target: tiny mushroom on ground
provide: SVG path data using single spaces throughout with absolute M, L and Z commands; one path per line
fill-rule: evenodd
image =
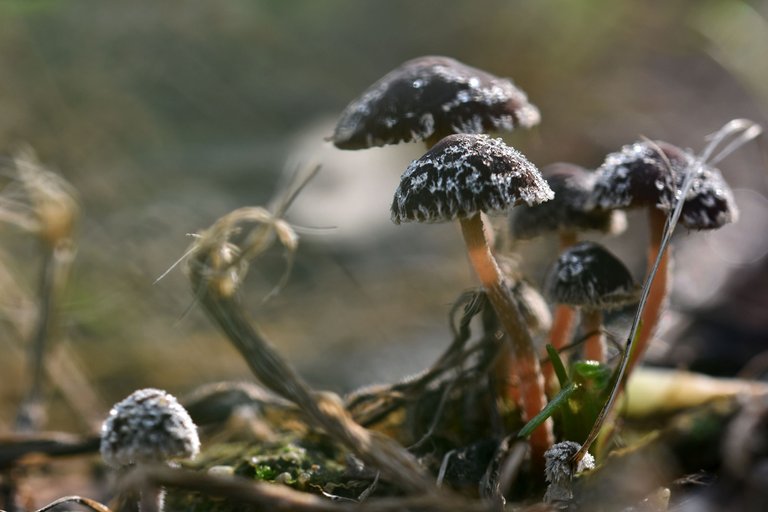
M 574 164 L 559 162 L 547 166 L 542 169 L 542 174 L 555 194 L 555 198 L 551 201 L 531 206 L 523 206 L 512 211 L 510 217 L 510 233 L 514 239 L 530 239 L 555 232 L 559 238 L 561 252 L 578 241 L 579 233 L 587 231 L 598 231 L 605 234 L 616 235 L 626 230 L 626 216 L 622 211 L 594 209 L 590 207 L 589 200 L 593 192 L 595 177 L 594 173 Z M 559 352 L 571 339 L 575 314 L 572 308 L 564 304 L 559 304 L 555 309 L 552 327 L 549 334 L 550 344 Z M 553 390 L 556 386 L 552 364 L 545 364 L 544 371 L 548 390 Z
M 425 141 L 429 148 L 445 136 L 458 133 L 482 133 L 494 131 L 510 131 L 517 127 L 529 128 L 539 123 L 540 117 L 538 109 L 528 101 L 526 94 L 508 79 L 500 78 L 447 57 L 425 56 L 408 61 L 384 76 L 345 108 L 340 117 L 331 140 L 339 149 L 360 149 L 404 142 Z
M 393 222 L 441 222 L 459 220 L 472 264 L 510 340 L 514 357 L 514 367 L 520 382 L 521 398 L 525 417 L 529 419 L 538 414 L 546 403 L 540 367 L 531 337 L 497 263 L 488 246 L 480 213 L 504 213 L 519 203 L 534 204 L 552 199 L 553 194 L 535 166 L 520 153 L 500 140 L 483 135 L 462 134 L 445 137 L 422 157 L 412 163 L 403 174 L 392 203 L 391 212 Z M 534 463 L 543 463 L 543 453 L 551 444 L 551 422 L 545 422 L 531 435 Z
M 729 187 L 718 170 L 698 161 L 693 154 L 669 143 L 658 141 L 641 141 L 623 147 L 620 151 L 609 155 L 597 172 L 593 195 L 589 202 L 596 208 L 606 210 L 622 208 L 645 207 L 648 213 L 650 236 L 647 258 L 647 267 L 649 273 L 657 257 L 664 231 L 667 215 L 674 207 L 687 170 L 693 168 L 695 178 L 683 205 L 680 221 L 685 227 L 695 230 L 716 229 L 737 219 L 738 213 Z M 650 289 L 647 303 L 642 316 L 642 327 L 626 370 L 631 371 L 649 344 L 665 302 L 670 274 L 670 252 L 665 251 Z
M 580 242 L 564 251 L 550 270 L 547 276 L 545 287 L 546 294 L 556 303 L 582 308 L 582 329 L 587 336 L 585 343 L 584 354 L 585 359 L 605 362 L 606 347 L 602 330 L 602 311 L 613 309 L 638 301 L 639 288 L 623 263 L 605 248 L 593 242 Z
M 544 502 L 558 505 L 558 509 L 566 509 L 568 503 L 573 497 L 573 480 L 576 475 L 582 472 L 591 470 L 595 468 L 595 458 L 587 452 L 577 463 L 572 462 L 574 455 L 581 449 L 581 445 L 572 441 L 563 441 L 554 445 L 545 454 L 546 465 L 545 470 L 545 476 L 548 486 L 544 496 Z
M 149 388 L 136 391 L 123 400 L 114 405 L 102 426 L 100 450 L 103 459 L 107 464 L 116 468 L 125 468 L 141 465 L 166 464 L 179 460 L 194 458 L 199 453 L 200 443 L 196 426 L 187 412 L 178 402 L 175 397 L 162 390 Z M 156 488 L 141 492 L 141 510 L 162 510 L 163 502 L 161 490 Z

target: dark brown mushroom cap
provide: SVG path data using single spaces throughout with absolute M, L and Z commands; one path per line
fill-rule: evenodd
M 606 209 L 654 206 L 665 211 L 673 210 L 678 191 L 683 185 L 687 169 L 697 164 L 695 156 L 690 152 L 663 141 L 650 142 L 644 141 L 624 146 L 620 152 L 610 154 L 596 173 L 594 190 L 588 204 L 599 209 Z M 737 219 L 738 213 L 731 190 L 717 169 L 702 163 L 696 169 L 694 179 L 682 209 L 680 222 L 689 229 L 701 230 L 718 228 Z M 657 149 L 661 149 L 669 163 L 669 168 Z
M 519 207 L 511 214 L 510 230 L 514 238 L 529 239 L 553 232 L 574 232 L 594 230 L 613 235 L 621 233 L 626 227 L 626 218 L 624 213 L 618 210 L 590 209 L 588 203 L 593 191 L 596 175 L 577 165 L 568 163 L 553 163 L 542 169 L 542 174 L 555 194 L 554 199 L 537 205 Z
M 595 183 L 590 203 L 595 208 L 609 210 L 609 209 L 659 206 L 671 203 L 674 195 L 674 179 L 663 156 L 657 151 L 656 146 L 661 149 L 674 170 L 687 168 L 690 161 L 688 154 L 676 146 L 663 142 L 649 143 L 647 140 L 624 146 L 619 152 L 609 154 L 602 165 L 596 170 Z
M 703 164 L 696 172 L 681 212 L 680 223 L 689 229 L 698 230 L 706 230 L 717 229 L 728 223 L 735 222 L 738 218 L 739 213 L 731 190 L 718 169 Z M 682 189 L 685 173 L 678 173 L 676 179 L 678 188 Z M 664 209 L 668 211 L 673 208 L 675 204 L 664 204 Z
M 545 291 L 549 298 L 556 303 L 582 307 L 588 309 L 611 309 L 637 301 L 639 289 L 625 265 L 605 248 L 593 242 L 580 242 L 564 251 L 548 273 L 545 284 Z
M 361 149 L 408 141 L 422 141 L 433 136 L 441 137 L 456 133 L 482 133 L 492 131 L 510 131 L 519 126 L 527 128 L 538 124 L 540 117 L 538 109 L 528 102 L 526 95 L 509 80 L 500 78 L 447 57 L 429 56 L 410 60 L 383 77 L 345 108 L 341 115 L 331 139 L 339 149 Z
M 402 176 L 391 206 L 391 219 L 397 224 L 410 221 L 427 222 L 447 221 L 462 217 L 469 217 L 479 212 L 501 213 L 520 203 L 535 204 L 552 199 L 554 195 L 536 167 L 519 152 L 508 146 L 500 139 L 494 139 L 485 135 L 457 134 L 444 138 L 422 157 L 411 163 Z

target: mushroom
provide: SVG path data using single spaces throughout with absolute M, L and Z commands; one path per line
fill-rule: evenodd
M 543 203 L 515 209 L 510 215 L 510 232 L 515 239 L 527 240 L 550 233 L 558 233 L 561 251 L 578 242 L 578 233 L 585 231 L 597 231 L 611 235 L 618 235 L 626 229 L 626 217 L 623 212 L 615 210 L 596 210 L 589 205 L 595 181 L 593 173 L 575 164 L 559 162 L 543 167 L 541 173 L 555 194 L 554 199 Z
M 623 212 L 616 210 L 597 210 L 590 207 L 589 202 L 595 182 L 594 174 L 575 164 L 561 162 L 548 165 L 542 169 L 542 174 L 555 194 L 555 199 L 537 205 L 525 206 L 514 210 L 510 216 L 510 233 L 514 239 L 530 239 L 549 233 L 558 233 L 561 252 L 577 242 L 579 232 L 595 230 L 606 234 L 617 235 L 626 230 L 626 217 Z M 572 307 L 560 303 L 555 309 L 552 327 L 549 334 L 550 344 L 559 352 L 570 340 L 575 315 Z M 547 364 L 543 367 L 548 391 L 556 387 L 552 364 Z
M 573 478 L 578 474 L 595 468 L 595 459 L 589 452 L 575 464 L 572 457 L 579 451 L 582 446 L 574 441 L 562 441 L 552 446 L 545 454 L 546 465 L 545 470 L 545 477 L 548 484 L 543 500 L 544 502 L 557 505 L 557 509 L 565 509 L 573 497 Z
M 471 262 L 503 327 L 509 336 L 516 370 L 519 378 L 524 417 L 530 419 L 540 412 L 546 403 L 540 366 L 533 342 L 497 263 L 488 246 L 480 213 L 502 213 L 520 203 L 534 204 L 552 199 L 553 193 L 534 165 L 520 153 L 499 139 L 493 139 L 485 135 L 460 134 L 445 137 L 421 158 L 412 162 L 403 174 L 392 203 L 391 218 L 397 224 L 410 221 L 425 222 L 438 222 L 459 220 Z M 531 436 L 532 455 L 535 462 L 543 463 L 543 454 L 551 443 L 551 422 L 547 421 L 536 429 Z
M 100 453 L 104 461 L 112 467 L 125 469 L 134 466 L 164 464 L 176 460 L 194 458 L 199 451 L 200 443 L 196 426 L 187 412 L 171 394 L 161 390 L 148 388 L 136 391 L 123 400 L 114 405 L 102 426 L 101 431 Z M 151 510 L 163 510 L 163 494 L 161 489 L 153 488 L 148 492 L 141 490 L 140 509 L 144 512 Z
M 425 56 L 408 61 L 381 78 L 343 110 L 331 140 L 339 149 L 361 149 L 403 142 L 425 141 L 428 148 L 447 135 L 458 133 L 483 133 L 489 131 L 510 131 L 519 126 L 527 128 L 537 125 L 541 118 L 538 109 L 528 102 L 527 96 L 508 79 L 500 78 L 447 57 Z
M 606 347 L 602 330 L 602 311 L 616 308 L 637 301 L 639 290 L 630 273 L 623 263 L 605 248 L 595 242 L 580 242 L 564 251 L 553 266 L 547 276 L 545 287 L 546 294 L 556 303 L 579 307 L 582 312 L 582 329 L 587 335 L 584 351 L 584 359 L 605 362 Z
M 696 164 L 696 175 L 683 205 L 680 222 L 690 230 L 716 229 L 737 219 L 738 213 L 730 190 L 718 170 L 703 163 L 699 164 L 693 154 L 669 143 L 658 141 L 642 141 L 622 147 L 621 151 L 609 155 L 597 171 L 595 187 L 590 204 L 597 208 L 607 210 L 611 209 L 641 207 L 647 208 L 650 236 L 647 258 L 647 268 L 649 273 L 658 255 L 668 212 L 673 209 L 687 169 Z M 662 255 L 656 277 L 651 284 L 647 303 L 642 315 L 642 326 L 627 367 L 629 372 L 647 348 L 665 302 L 670 274 L 670 257 L 667 251 Z

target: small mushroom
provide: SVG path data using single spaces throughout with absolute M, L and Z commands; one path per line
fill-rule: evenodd
M 331 140 L 339 149 L 360 149 L 404 142 L 425 141 L 429 148 L 445 136 L 457 133 L 484 133 L 490 131 L 510 131 L 519 126 L 527 128 L 537 125 L 541 118 L 538 109 L 528 102 L 527 96 L 508 79 L 500 78 L 447 57 L 427 56 L 408 61 L 384 76 L 345 108 L 340 117 Z
M 548 165 L 542 169 L 541 173 L 555 194 L 554 199 L 543 203 L 515 209 L 510 216 L 510 232 L 515 239 L 526 240 L 556 232 L 560 240 L 561 251 L 578 242 L 578 234 L 585 231 L 598 231 L 605 234 L 616 235 L 626 230 L 626 217 L 623 212 L 616 210 L 596 210 L 589 205 L 595 182 L 595 174 L 575 164 L 561 162 Z
M 594 209 L 589 204 L 595 182 L 595 175 L 582 167 L 571 163 L 553 163 L 542 169 L 542 174 L 555 194 L 555 198 L 551 201 L 531 206 L 523 206 L 514 210 L 510 217 L 510 233 L 514 239 L 529 239 L 555 232 L 559 238 L 561 252 L 578 241 L 578 233 L 586 231 L 598 231 L 606 234 L 617 235 L 626 230 L 626 216 L 622 211 Z M 571 337 L 575 315 L 572 307 L 560 303 L 555 309 L 552 327 L 549 334 L 550 344 L 558 351 L 566 345 Z M 548 390 L 556 389 L 556 384 L 552 364 L 545 364 L 544 371 Z
M 520 203 L 534 204 L 552 199 L 553 194 L 536 168 L 520 153 L 499 139 L 493 139 L 485 135 L 459 134 L 444 138 L 422 157 L 412 163 L 403 174 L 392 203 L 391 214 L 393 222 L 441 222 L 459 219 L 471 262 L 511 342 L 515 368 L 519 378 L 524 415 L 529 419 L 538 414 L 546 403 L 540 367 L 533 342 L 497 263 L 488 246 L 480 213 L 503 213 Z M 551 443 L 551 422 L 544 422 L 531 436 L 534 461 L 543 461 L 543 453 Z
M 163 464 L 178 460 L 194 458 L 199 451 L 200 443 L 196 426 L 187 412 L 178 402 L 175 397 L 162 390 L 148 388 L 136 391 L 115 405 L 102 425 L 101 434 L 100 452 L 104 461 L 112 467 L 125 469 L 133 466 Z M 145 512 L 151 510 L 163 510 L 163 494 L 161 489 L 153 488 L 148 491 L 142 489 L 140 511 Z
M 590 204 L 599 209 L 608 209 L 643 207 L 647 208 L 650 233 L 647 261 L 647 268 L 649 273 L 658 255 L 668 212 L 673 209 L 686 172 L 692 166 L 697 165 L 695 180 L 684 202 L 680 222 L 690 229 L 698 230 L 718 228 L 737 219 L 738 213 L 730 190 L 718 170 L 703 163 L 697 163 L 693 154 L 669 143 L 658 141 L 642 141 L 623 147 L 619 152 L 610 154 L 597 171 L 596 182 Z M 642 327 L 626 370 L 631 370 L 647 348 L 665 302 L 670 274 L 670 255 L 666 250 L 661 259 L 657 274 L 651 285 L 646 306 L 642 316 Z
M 573 499 L 573 479 L 578 474 L 595 468 L 595 458 L 587 452 L 577 463 L 572 462 L 574 455 L 581 449 L 581 445 L 572 441 L 562 441 L 552 446 L 545 454 L 546 465 L 545 470 L 545 476 L 548 486 L 543 499 L 545 503 L 555 504 L 558 510 L 568 508 L 568 503 Z
M 553 266 L 547 276 L 545 287 L 546 294 L 556 303 L 580 308 L 582 312 L 582 323 L 583 331 L 588 334 L 585 344 L 584 355 L 585 359 L 605 362 L 606 347 L 602 330 L 602 312 L 637 301 L 639 290 L 629 271 L 622 262 L 602 246 L 593 242 L 581 242 L 564 251 Z

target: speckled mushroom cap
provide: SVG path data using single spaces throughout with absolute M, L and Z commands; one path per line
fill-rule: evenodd
M 671 203 L 674 193 L 674 180 L 664 159 L 652 144 L 645 141 L 623 146 L 619 152 L 609 154 L 602 165 L 597 169 L 592 197 L 590 201 L 591 206 L 601 209 L 631 208 L 635 207 L 658 206 Z M 669 161 L 673 169 L 683 169 L 689 164 L 686 153 L 675 146 L 660 141 L 656 143 Z
M 594 242 L 579 242 L 563 252 L 548 273 L 545 284 L 545 292 L 554 303 L 583 307 L 587 309 L 611 309 L 637 301 L 639 289 L 625 265 L 609 251 Z
M 511 213 L 510 230 L 513 237 L 519 239 L 529 239 L 553 232 L 576 232 L 594 230 L 613 235 L 623 232 L 626 228 L 626 215 L 619 210 L 590 209 L 588 203 L 593 191 L 595 180 L 594 173 L 572 163 L 555 163 L 542 168 L 542 174 L 555 194 L 554 200 L 531 206 L 522 206 Z
M 197 456 L 200 444 L 196 426 L 185 409 L 178 402 L 175 397 L 162 390 L 149 388 L 136 391 L 114 406 L 102 426 L 100 451 L 104 461 L 112 467 L 123 467 L 138 463 L 158 463 L 176 459 L 185 459 Z
M 717 229 L 728 223 L 737 221 L 739 214 L 730 186 L 726 183 L 720 171 L 710 166 L 702 165 L 698 170 L 694 177 L 681 212 L 680 223 L 689 229 L 698 230 L 706 230 Z M 680 172 L 675 175 L 677 188 L 682 189 L 685 176 L 684 172 Z M 673 208 L 675 204 L 664 204 L 664 209 L 668 211 Z
M 433 136 L 441 137 L 456 133 L 482 133 L 492 131 L 510 131 L 519 126 L 527 128 L 538 124 L 540 117 L 538 109 L 528 102 L 527 96 L 509 80 L 500 78 L 447 57 L 429 56 L 411 60 L 387 74 L 346 107 L 341 115 L 331 139 L 339 149 L 361 149 L 407 141 L 422 141 Z
M 663 141 L 642 141 L 623 147 L 619 152 L 610 154 L 597 171 L 594 191 L 589 203 L 594 208 L 607 209 L 654 206 L 667 212 L 674 207 L 675 190 L 682 187 L 686 170 L 695 163 L 695 156 L 690 152 Z M 680 223 L 690 229 L 701 230 L 718 228 L 737 219 L 738 213 L 731 191 L 718 169 L 704 164 L 699 167 L 682 209 Z M 655 147 L 660 148 L 671 165 L 671 173 L 665 162 Z
M 411 163 L 402 176 L 391 206 L 391 219 L 397 224 L 410 221 L 427 222 L 449 221 L 457 218 L 468 217 L 480 212 L 501 213 L 520 203 L 535 204 L 552 199 L 554 194 L 535 166 L 516 150 L 508 146 L 500 139 L 494 139 L 485 135 L 459 134 L 444 138 L 422 157 Z

